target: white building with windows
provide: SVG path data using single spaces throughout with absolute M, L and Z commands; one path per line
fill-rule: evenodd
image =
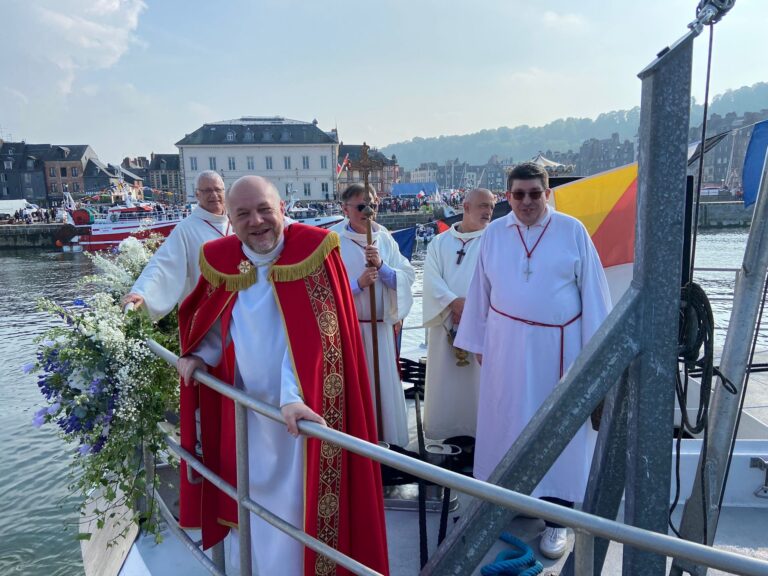
M 296 200 L 311 201 L 335 200 L 337 196 L 335 176 L 338 152 L 338 137 L 336 131 L 324 132 L 317 126 L 317 121 L 307 122 L 292 120 L 280 117 L 243 117 L 239 119 L 205 124 L 175 144 L 179 150 L 183 184 L 188 202 L 194 200 L 194 180 L 201 171 L 212 169 L 220 173 L 227 187 L 240 177 L 246 175 L 257 175 L 265 177 L 274 183 L 285 200 L 294 195 Z

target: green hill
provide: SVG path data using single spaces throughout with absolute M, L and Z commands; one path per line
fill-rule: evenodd
M 408 169 L 416 168 L 421 162 L 443 162 L 449 159 L 458 158 L 473 164 L 484 164 L 493 155 L 520 161 L 533 157 L 540 151 L 549 150 L 564 152 L 569 150 L 577 151 L 585 140 L 609 138 L 613 133 L 618 133 L 621 140 L 636 138 L 640 113 L 639 106 L 628 110 L 613 111 L 601 114 L 596 118 L 573 118 L 559 119 L 539 127 L 525 125 L 484 130 L 470 134 L 425 138 L 415 137 L 411 140 L 385 146 L 380 150 L 386 155 L 396 154 L 399 164 Z M 749 111 L 758 111 L 768 106 L 768 83 L 763 82 L 733 90 L 714 96 L 710 105 L 710 112 L 722 115 L 732 112 L 739 114 Z M 704 107 L 693 100 L 691 111 L 691 124 L 695 126 L 701 122 Z

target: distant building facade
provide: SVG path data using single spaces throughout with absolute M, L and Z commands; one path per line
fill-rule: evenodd
M 46 152 L 45 163 L 46 184 L 48 189 L 49 200 L 57 205 L 63 198 L 64 192 L 68 192 L 75 198 L 83 194 L 85 189 L 84 172 L 88 162 L 97 156 L 88 145 L 73 145 L 71 146 L 50 146 Z
M 768 109 L 763 109 L 758 112 L 748 112 L 741 116 L 734 113 L 730 113 L 723 116 L 713 113 L 709 118 L 707 124 L 707 138 L 726 132 L 732 132 L 704 154 L 702 178 L 702 187 L 712 189 L 719 189 L 722 197 L 741 196 L 742 186 L 741 178 L 746 151 L 752 134 L 752 126 L 756 123 L 768 119 Z M 701 140 L 701 126 L 690 128 L 689 141 L 694 143 Z M 698 176 L 698 162 L 689 167 L 688 174 Z
M 153 154 L 152 152 L 148 170 L 148 185 L 154 190 L 161 192 L 161 198 L 157 198 L 175 204 L 183 204 L 185 200 L 182 183 L 182 177 L 180 167 L 180 158 L 179 154 Z
M 260 175 L 273 182 L 283 198 L 294 197 L 299 200 L 322 200 L 335 198 L 337 193 L 336 182 L 336 167 L 338 159 L 338 137 L 335 131 L 325 132 L 320 129 L 316 120 L 312 122 L 292 120 L 281 117 L 244 117 L 233 120 L 205 124 L 176 143 L 178 147 L 183 191 L 188 201 L 194 200 L 194 180 L 201 171 L 212 169 L 220 173 L 227 188 L 239 177 L 246 175 Z
M 143 180 L 146 185 L 149 181 L 149 171 L 150 161 L 147 157 L 139 156 L 140 157 L 131 158 L 127 157 L 123 159 L 120 166 Z
M 92 158 L 87 162 L 84 177 L 86 191 L 87 195 L 102 194 L 110 194 L 114 200 L 122 200 L 129 189 L 134 198 L 142 199 L 144 183 L 142 178 L 120 165 L 105 164 L 96 158 Z
M 441 189 L 469 189 L 481 187 L 496 191 L 505 190 L 506 172 L 510 163 L 501 160 L 496 156 L 492 156 L 485 165 L 471 165 L 458 159 L 447 161 L 437 167 L 436 181 Z
M 376 149 L 372 148 L 367 152 L 372 164 L 369 174 L 369 184 L 373 186 L 379 196 L 386 196 L 391 195 L 392 185 L 398 182 L 400 175 L 399 168 L 395 154 L 388 158 Z M 340 193 L 348 186 L 354 183 L 363 182 L 363 175 L 360 162 L 361 158 L 362 145 L 346 145 L 341 143 L 338 150 L 339 163 L 343 163 L 346 158 L 347 163 L 343 170 L 339 173 L 337 181 L 337 188 Z M 330 201 L 338 198 L 329 197 Z
M 413 183 L 436 182 L 438 173 L 438 162 L 426 162 L 428 163 L 423 163 L 416 169 L 410 171 L 408 181 Z
M 0 199 L 5 200 L 25 199 L 33 203 L 46 204 L 47 195 L 44 168 L 44 161 L 23 142 L 0 142 Z
M 0 142 L 0 199 L 24 199 L 43 206 L 57 206 L 61 204 L 64 192 L 69 192 L 75 197 L 83 193 L 85 187 L 84 178 L 85 167 L 91 158 L 96 158 L 94 151 L 87 145 L 72 145 L 30 144 L 23 142 Z
M 575 173 L 582 176 L 587 176 L 635 162 L 635 144 L 628 140 L 620 141 L 619 133 L 613 133 L 611 138 L 599 140 L 594 138 L 584 141 L 580 148 Z

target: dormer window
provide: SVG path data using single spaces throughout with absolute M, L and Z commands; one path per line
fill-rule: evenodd
M 245 132 L 244 137 L 244 141 L 249 142 L 253 142 L 254 138 L 253 132 L 249 129 Z
M 227 132 L 226 137 L 226 141 L 230 142 L 234 142 L 235 140 L 235 132 L 230 130 L 230 131 Z
M 30 159 L 27 159 L 27 170 L 33 170 L 34 168 L 34 160 Z
M 273 137 L 272 136 L 272 131 L 268 129 L 265 129 L 262 136 L 262 140 L 266 142 L 272 141 Z
M 13 161 L 11 160 L 5 160 L 4 163 L 4 169 L 9 170 L 11 170 L 13 166 Z
M 288 129 L 283 129 L 282 133 L 281 134 L 281 142 L 286 142 L 290 141 L 290 133 Z

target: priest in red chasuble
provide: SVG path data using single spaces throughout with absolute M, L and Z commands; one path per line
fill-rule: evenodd
M 226 195 L 226 205 L 235 235 L 205 243 L 200 254 L 201 279 L 179 310 L 182 353 L 178 366 L 183 382 L 181 393 L 181 444 L 232 485 L 236 484 L 233 402 L 190 378 L 195 369 L 202 368 L 264 402 L 280 407 L 288 427 L 253 413 L 248 414 L 249 481 L 251 498 L 285 520 L 375 570 L 388 574 L 387 551 L 380 471 L 376 463 L 330 444 L 297 435 L 296 421 L 305 418 L 375 443 L 377 438 L 366 365 L 354 304 L 334 233 L 297 223 L 286 225 L 283 205 L 273 184 L 261 177 L 247 176 L 236 181 Z M 345 570 L 251 514 L 251 543 L 238 541 L 236 503 L 208 482 L 188 483 L 186 470 L 182 468 L 181 524 L 189 527 L 202 526 L 205 549 L 221 540 L 232 529 L 229 566 L 237 565 L 239 545 L 251 545 L 254 569 L 261 574 L 348 574 Z M 195 411 L 199 409 L 200 446 L 196 434 Z

